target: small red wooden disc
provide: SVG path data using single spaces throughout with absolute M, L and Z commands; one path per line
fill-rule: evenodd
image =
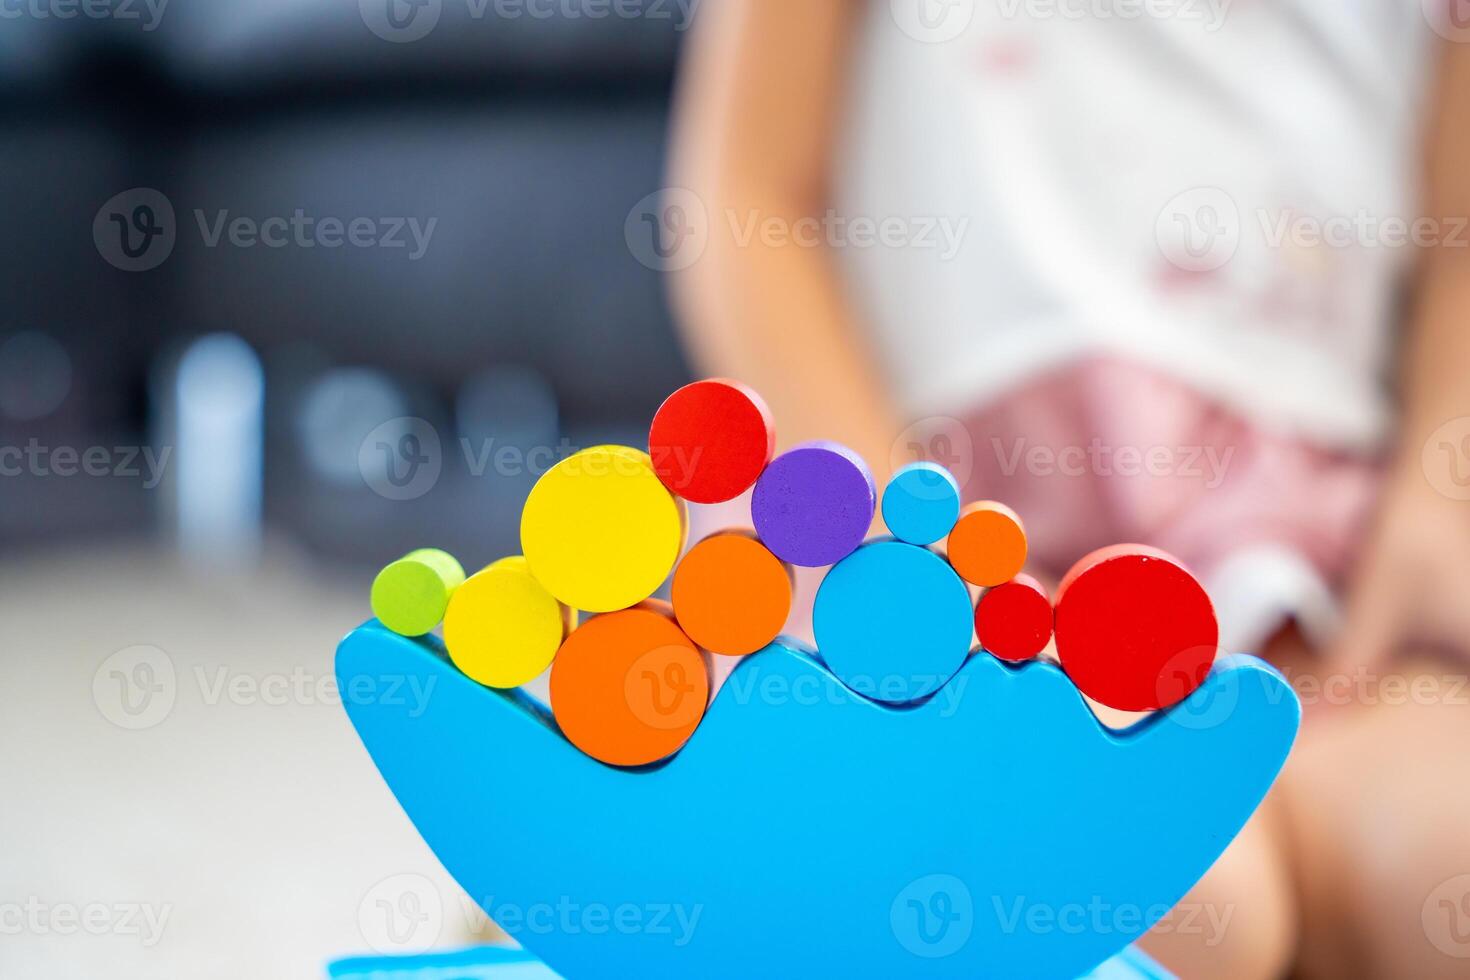
M 1217 653 L 1218 627 L 1211 601 L 1201 585 L 1179 561 L 1165 552 L 1139 545 L 1120 545 L 1098 550 L 1080 561 L 1064 576 L 1055 601 L 1055 639 L 1063 669 L 1083 693 L 1101 703 L 1120 710 L 1143 711 L 1167 707 L 1184 699 L 1203 682 Z
M 752 486 L 774 454 L 775 434 L 771 414 L 763 399 L 753 390 L 739 382 L 723 379 L 709 379 L 684 386 L 669 396 L 655 414 L 650 430 L 649 449 L 655 471 L 666 487 L 677 496 L 696 503 L 717 503 L 735 498 Z
M 1053 633 L 1053 607 L 1040 583 L 1029 575 L 1019 575 L 1013 580 L 987 590 L 977 604 L 975 614 L 976 635 L 982 648 L 1000 659 L 1016 662 L 1033 659 L 1045 648 Z

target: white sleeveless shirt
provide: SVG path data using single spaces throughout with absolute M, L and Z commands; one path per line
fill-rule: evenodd
M 1036 373 L 1091 353 L 1126 357 L 1160 368 L 1259 423 L 1327 446 L 1366 450 L 1384 438 L 1390 422 L 1388 387 L 1399 288 L 1415 235 L 1470 238 L 1470 230 L 1413 226 L 1431 32 L 1422 0 L 873 0 L 857 38 L 834 186 L 834 210 L 851 231 L 839 246 L 850 290 L 905 409 L 918 415 L 962 412 Z

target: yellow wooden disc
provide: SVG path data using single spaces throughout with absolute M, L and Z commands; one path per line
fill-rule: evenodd
M 444 619 L 444 642 L 454 664 L 469 677 L 487 686 L 505 689 L 525 684 L 546 670 L 573 624 L 571 611 L 557 601 L 531 574 L 526 560 L 518 556 L 500 560 L 467 579 L 452 595 Z
M 601 446 L 584 450 L 561 461 L 542 476 L 528 497 L 521 520 L 521 546 L 536 578 L 559 600 L 574 608 L 597 613 L 627 608 L 650 597 L 669 574 L 684 544 L 685 507 L 659 480 L 646 453 L 620 446 Z

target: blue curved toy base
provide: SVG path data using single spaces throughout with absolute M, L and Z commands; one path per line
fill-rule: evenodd
M 598 977 L 1079 977 L 1121 951 L 1168 911 L 1213 863 L 1261 801 L 1288 755 L 1301 715 L 1296 697 L 1279 673 L 1252 657 L 1229 657 L 1181 704 L 1122 733 L 1101 727 L 1066 676 L 1049 664 L 1009 667 L 986 655 L 972 657 L 946 686 L 924 703 L 896 708 L 876 704 L 849 691 L 811 654 L 781 641 L 738 664 L 684 750 L 667 762 L 635 771 L 612 769 L 585 756 L 562 737 L 546 708 L 522 693 L 488 690 L 453 669 L 435 638 L 406 639 L 372 621 L 340 644 L 335 665 L 347 712 L 378 768 L 425 840 L 473 900 L 556 973 L 573 980 Z

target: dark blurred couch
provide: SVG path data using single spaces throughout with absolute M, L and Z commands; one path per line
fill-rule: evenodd
M 661 396 L 685 379 L 657 274 L 634 260 L 623 235 L 630 208 L 660 185 L 668 97 L 684 15 L 680 3 L 553 0 L 171 0 L 156 19 L 145 0 L 111 0 L 102 18 L 78 11 L 101 0 L 0 0 L 0 213 L 0 272 L 6 285 L 0 335 L 37 328 L 61 340 L 72 360 L 76 381 L 62 409 L 37 422 L 4 422 L 3 442 L 149 439 L 149 378 L 165 354 L 193 336 L 223 330 L 245 337 L 266 364 L 269 414 L 267 509 L 273 523 L 324 552 L 374 561 L 401 545 L 458 542 L 472 563 L 515 549 L 515 510 L 527 480 L 466 474 L 455 449 L 454 400 L 464 381 L 487 367 L 507 365 L 546 382 L 555 396 L 561 433 L 575 442 L 640 432 Z M 413 408 L 445 436 L 445 473 L 431 492 L 411 502 L 386 501 L 363 486 L 322 483 L 298 450 L 300 401 L 319 372 L 350 365 L 377 365 L 403 385 Z M 10 480 L 0 531 L 8 541 L 154 525 L 162 510 L 145 492 L 117 481 L 59 481 Z M 427 252 L 415 261 L 399 248 L 208 247 L 194 216 L 290 216 L 298 209 L 313 217 L 437 218 Z M 177 245 L 157 269 L 128 273 L 105 262 L 93 237 L 94 216 L 111 196 L 138 186 L 160 190 L 176 211 Z

